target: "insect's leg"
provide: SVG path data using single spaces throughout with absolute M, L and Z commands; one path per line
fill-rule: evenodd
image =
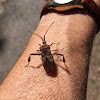
M 37 50 L 37 52 L 39 51 L 41 50 Z
M 58 50 L 58 48 L 54 49 L 56 50 L 51 50 L 57 52 Z M 52 46 L 53 44 L 57 44 L 58 43 L 53 43 L 49 45 Z
M 42 55 L 37 53 L 31 53 L 33 54 L 29 54 L 32 55 Z
M 58 47 L 58 46 L 60 42 L 58 43 L 53 43 L 51 44 L 56 44 L 57 46 L 55 50 L 51 50 L 54 51 L 56 52 L 54 53 L 58 53 L 59 52 Z
M 59 51 L 56 49 L 55 50 L 51 50 L 51 51 L 55 51 L 53 54 L 53 55 Z
M 28 65 L 25 66 L 28 66 L 31 60 L 31 55 L 42 55 L 37 53 L 33 53 L 31 54 L 30 55 L 28 59 Z
M 63 54 L 55 53 L 53 54 L 56 55 L 63 56 L 63 62 L 65 62 L 65 59 Z
M 63 54 L 55 53 L 54 54 L 54 55 L 58 55 L 63 57 L 63 61 L 65 66 L 67 67 L 65 63 L 65 59 Z
M 54 61 L 64 61 L 61 59 L 54 59 Z
M 33 66 L 31 66 L 29 67 L 38 68 L 43 65 L 42 62 L 41 64 L 35 67 Z
M 51 45 L 56 44 L 58 47 L 58 44 L 61 42 L 57 43 L 52 43 L 48 46 L 53 46 Z
M 56 43 L 52 43 L 48 46 L 51 46 Z
M 42 45 L 40 44 L 39 44 L 40 46 Z
M 35 68 L 38 68 L 43 65 L 42 63 Z
M 63 69 L 68 72 L 69 75 L 70 73 L 70 71 L 66 68 L 65 68 L 60 65 L 56 63 L 56 65 L 57 65 Z

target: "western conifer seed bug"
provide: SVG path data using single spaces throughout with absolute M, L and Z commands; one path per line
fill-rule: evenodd
M 43 65 L 45 70 L 47 73 L 47 74 L 51 74 L 54 73 L 54 60 L 53 55 L 58 55 L 63 57 L 63 61 L 65 66 L 67 67 L 65 63 L 65 59 L 63 55 L 64 54 L 60 54 L 56 52 L 53 54 L 51 52 L 50 46 L 54 44 L 55 43 L 53 43 L 49 45 L 46 43 L 45 36 L 49 29 L 49 28 L 53 25 L 54 21 L 49 27 L 45 33 L 44 36 L 44 38 L 43 38 L 37 34 L 35 33 L 33 33 L 42 39 L 42 43 L 44 44 L 40 45 L 42 44 L 39 44 L 40 46 L 39 50 L 36 50 L 40 52 L 41 53 L 34 53 L 30 54 L 29 58 L 28 59 L 28 65 L 25 66 L 29 66 L 29 64 L 31 60 L 31 55 L 41 55 L 42 60 L 42 64 L 40 64 L 40 65 L 35 68 L 38 68 L 42 65 Z M 59 65 L 60 67 L 64 69 L 64 68 Z M 56 50 L 51 50 L 54 51 L 58 51 Z M 34 66 L 33 65 L 33 67 L 34 67 Z

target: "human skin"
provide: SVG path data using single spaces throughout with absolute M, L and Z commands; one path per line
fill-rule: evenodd
M 60 65 L 59 67 L 57 64 L 57 71 L 56 76 L 48 76 L 44 69 L 42 65 L 38 68 L 34 68 L 42 63 L 40 58 L 42 57 L 40 56 L 31 56 L 31 60 L 28 67 L 24 67 L 28 64 L 28 58 L 31 53 L 36 53 L 39 48 L 39 44 L 41 43 L 42 45 L 42 42 L 40 38 L 34 34 L 32 36 L 27 47 L 24 52 L 15 65 L 4 81 L 0 87 L 0 100 L 51 100 L 85 100 L 86 98 L 86 92 L 88 73 L 89 65 L 92 48 L 93 41 L 96 34 L 97 28 L 96 22 L 95 21 L 91 16 L 82 14 L 63 15 L 55 13 L 47 13 L 49 14 L 43 16 L 40 21 L 39 25 L 35 32 L 39 35 L 43 37 L 46 31 L 53 21 L 54 23 L 50 28 L 46 35 L 46 38 L 47 44 L 55 43 L 59 43 L 58 47 L 59 53 L 63 54 L 65 58 L 68 72 L 60 67 L 66 68 L 65 67 L 62 61 L 56 61 L 57 58 L 55 56 L 55 63 Z M 55 44 L 51 46 L 51 50 L 56 48 L 56 44 Z M 98 4 L 100 4 L 100 1 L 98 0 Z M 32 66 L 32 65 L 35 67 L 29 67 Z

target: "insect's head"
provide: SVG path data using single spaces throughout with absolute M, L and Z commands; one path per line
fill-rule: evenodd
M 47 31 L 48 33 L 49 28 L 51 27 L 54 22 L 49 26 L 49 27 L 45 33 L 44 36 L 44 38 L 43 38 L 37 34 L 35 32 L 35 35 L 39 36 L 42 40 L 42 42 L 45 46 L 46 42 L 45 38 Z

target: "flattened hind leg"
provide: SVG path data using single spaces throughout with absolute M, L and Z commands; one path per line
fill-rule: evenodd
M 28 65 L 24 66 L 26 67 L 29 66 L 30 60 L 31 62 L 31 55 L 42 55 L 37 53 L 34 53 L 30 54 L 30 56 L 28 58 Z
M 63 61 L 65 66 L 67 67 L 67 65 L 65 63 L 65 59 L 63 54 L 55 53 L 53 54 L 56 55 L 63 56 Z

